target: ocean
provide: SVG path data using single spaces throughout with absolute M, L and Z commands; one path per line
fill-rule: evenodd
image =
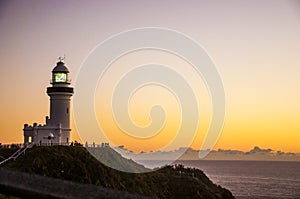
M 216 184 L 220 185 L 225 188 L 229 189 L 234 195 L 238 199 L 300 199 L 300 162 L 254 161 L 231 161 L 209 160 L 197 160 L 193 161 L 176 161 L 186 166 L 198 168 L 204 171 L 207 176 Z

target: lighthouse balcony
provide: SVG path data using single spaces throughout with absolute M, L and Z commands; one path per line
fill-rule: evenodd
M 74 91 L 72 87 L 48 87 L 47 89 L 47 93 L 57 93 L 61 92 L 66 93 L 74 93 Z

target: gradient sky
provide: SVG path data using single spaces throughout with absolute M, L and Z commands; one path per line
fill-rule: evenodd
M 215 148 L 248 150 L 256 145 L 277 150 L 300 152 L 300 51 L 300 3 L 296 1 L 139 1 L 27 1 L 0 1 L 0 54 L 1 66 L 0 89 L 1 93 L 0 106 L 1 113 L 0 122 L 0 143 L 23 142 L 23 123 L 44 123 L 44 118 L 49 112 L 49 99 L 45 91 L 50 82 L 51 72 L 56 63 L 58 57 L 66 54 L 66 64 L 71 72 L 71 77 L 74 83 L 81 64 L 95 46 L 112 35 L 129 29 L 152 26 L 173 29 L 188 35 L 204 47 L 220 72 L 224 85 L 227 102 L 224 128 Z M 197 148 L 201 145 L 202 139 L 200 134 L 191 147 Z M 79 140 L 73 121 L 73 140 Z M 145 120 L 138 121 L 140 117 L 136 117 L 137 123 Z M 133 146 L 131 148 L 139 150 Z

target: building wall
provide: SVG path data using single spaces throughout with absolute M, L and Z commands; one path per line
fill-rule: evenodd
M 65 145 L 63 144 L 68 144 L 70 139 L 70 129 L 63 129 L 59 126 L 51 126 L 43 125 L 45 126 L 38 125 L 40 126 L 24 126 L 24 143 L 28 143 L 33 142 L 37 145 L 49 145 L 56 144 L 54 145 L 60 144 Z M 49 139 L 49 136 L 50 136 L 51 139 Z M 53 137 L 49 135 L 53 135 Z
M 72 96 L 64 93 L 62 94 L 57 93 L 59 94 L 51 94 L 50 101 L 50 124 L 54 126 L 59 124 L 60 123 L 63 129 L 64 128 L 70 128 L 70 97 Z

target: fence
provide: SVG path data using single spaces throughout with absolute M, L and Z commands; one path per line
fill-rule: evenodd
M 23 143 L 19 143 L 5 144 L 0 143 L 0 148 L 15 148 L 13 149 L 17 148 L 21 148 L 25 145 Z

